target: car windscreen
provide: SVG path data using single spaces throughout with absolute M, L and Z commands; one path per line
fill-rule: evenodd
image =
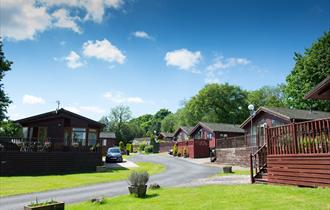
M 114 153 L 120 153 L 120 150 L 118 149 L 109 149 L 109 151 L 107 152 Z

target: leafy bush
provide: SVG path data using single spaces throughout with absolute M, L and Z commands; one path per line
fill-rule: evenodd
M 125 151 L 125 146 L 123 142 L 124 141 L 120 141 L 119 143 L 119 147 L 121 151 Z
M 132 144 L 128 144 L 130 143 L 126 144 L 126 150 L 130 152 L 133 152 L 133 148 Z
M 144 149 L 145 153 L 153 153 L 153 145 L 148 145 L 147 146 L 146 145 Z
M 189 153 L 186 146 L 185 148 L 184 146 L 183 155 L 185 157 L 189 157 Z
M 146 144 L 140 144 L 139 146 L 139 150 L 140 152 L 144 151 L 144 150 L 146 146 Z
M 181 152 L 178 152 L 177 155 L 179 157 L 181 157 Z
M 178 145 L 174 144 L 173 149 L 173 156 L 177 156 L 178 151 L 177 146 Z
M 134 171 L 129 175 L 128 179 L 128 183 L 132 186 L 142 186 L 146 185 L 149 180 L 149 176 L 148 172 L 140 172 Z

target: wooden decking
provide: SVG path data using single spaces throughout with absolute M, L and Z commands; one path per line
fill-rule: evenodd
M 330 154 L 311 154 L 289 155 L 271 155 L 267 157 L 268 170 L 268 182 L 273 183 L 277 183 L 293 185 L 315 187 L 319 186 L 330 187 Z
M 261 150 L 251 156 L 251 179 L 252 183 L 261 181 L 276 184 L 283 184 L 313 187 L 330 187 L 330 118 L 326 119 L 323 119 L 298 123 L 294 123 L 287 125 L 270 128 L 266 129 L 267 144 L 263 147 L 267 148 L 266 153 L 262 155 Z

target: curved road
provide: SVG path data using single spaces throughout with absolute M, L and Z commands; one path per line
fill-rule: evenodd
M 79 187 L 57 190 L 13 196 L 4 197 L 0 198 L 0 209 L 2 210 L 23 209 L 23 206 L 35 200 L 37 196 L 39 201 L 44 200 L 53 199 L 63 201 L 66 203 L 73 203 L 88 200 L 92 198 L 101 196 L 108 197 L 125 194 L 128 194 L 128 185 L 126 181 L 120 181 L 116 182 L 112 182 L 90 185 Z M 219 168 L 204 165 L 196 164 L 180 159 L 169 156 L 161 155 L 138 155 L 130 159 L 130 161 L 139 162 L 153 162 L 162 164 L 166 166 L 166 171 L 160 174 L 151 176 L 149 183 L 157 183 L 161 186 L 172 186 L 181 185 L 185 183 L 188 183 L 194 179 L 207 177 L 218 172 Z

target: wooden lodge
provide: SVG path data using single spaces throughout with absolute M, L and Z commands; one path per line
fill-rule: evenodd
M 266 143 L 265 128 L 268 128 L 290 124 L 294 122 L 302 122 L 319 119 L 328 118 L 330 117 L 330 113 L 326 112 L 293 109 L 274 107 L 261 107 L 256 111 L 254 116 L 247 119 L 239 126 L 245 130 L 245 134 L 240 136 L 229 137 L 217 139 L 217 148 L 216 150 L 217 162 L 223 164 L 232 164 L 246 166 L 250 165 L 249 157 L 250 153 L 254 153 L 261 147 Z M 251 122 L 252 124 L 252 136 L 251 133 Z
M 103 124 L 80 115 L 71 112 L 63 109 L 53 111 L 15 121 L 23 127 L 23 138 L 16 138 L 12 137 L 0 138 L 0 159 L 1 163 L 0 167 L 1 175 L 22 175 L 49 174 L 68 173 L 86 171 L 95 171 L 97 165 L 102 165 L 101 148 L 101 143 L 99 139 L 100 130 L 105 126 Z
M 178 146 L 178 150 L 182 155 L 185 150 L 189 153 L 189 157 L 194 158 L 210 157 L 210 151 L 216 147 L 216 139 L 223 137 L 230 137 L 242 135 L 244 134 L 244 130 L 237 125 L 232 124 L 216 123 L 212 123 L 200 122 L 194 127 L 193 127 L 188 135 L 184 132 L 184 127 L 179 128 L 175 134 L 176 138 L 178 138 L 177 142 Z
M 108 132 L 102 131 L 104 132 L 100 132 L 99 137 L 101 144 L 101 152 L 104 157 L 106 155 L 108 150 L 110 147 L 114 147 L 116 144 L 118 145 L 116 141 L 116 134 L 113 132 Z
M 276 184 L 285 184 L 301 186 L 318 187 L 330 187 L 330 116 L 319 117 L 321 118 L 308 121 L 300 122 L 292 122 L 286 125 L 281 125 L 269 128 L 265 128 L 266 144 L 259 148 L 258 151 L 250 155 L 251 183 L 260 182 L 266 182 Z M 330 77 L 327 77 L 304 97 L 308 99 L 330 100 Z
M 174 136 L 174 133 L 160 132 L 158 136 L 158 140 L 165 141 L 169 141 L 169 142 L 173 140 Z
M 189 135 L 191 131 L 194 127 L 188 126 L 180 126 L 175 132 L 173 136 L 173 140 L 176 141 L 188 141 L 190 139 Z

